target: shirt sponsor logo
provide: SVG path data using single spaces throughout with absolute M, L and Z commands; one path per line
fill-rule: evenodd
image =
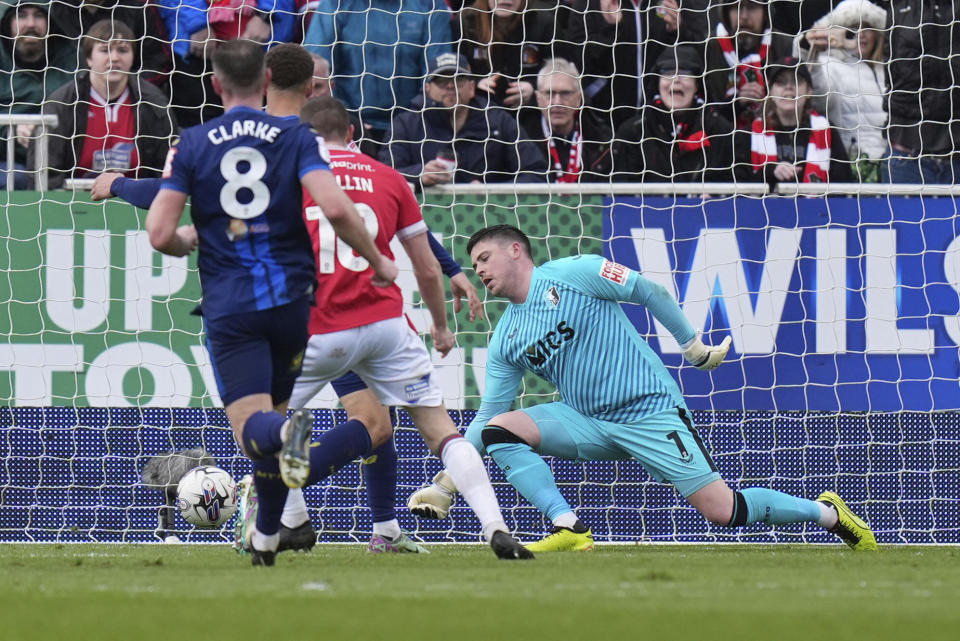
M 572 327 L 568 326 L 566 321 L 561 321 L 556 327 L 556 331 L 548 331 L 542 338 L 532 345 L 528 346 L 525 351 L 525 355 L 532 365 L 536 367 L 543 365 L 546 361 L 553 353 L 561 348 L 564 343 L 575 337 L 575 331 Z
M 629 268 L 614 262 L 608 260 L 604 260 L 601 266 L 600 277 L 609 280 L 621 286 L 625 285 L 630 272 Z
M 417 381 L 405 386 L 404 390 L 408 400 L 415 400 L 423 396 L 430 389 L 430 375 L 428 374 Z
M 227 237 L 232 243 L 247 236 L 249 232 L 249 229 L 247 225 L 244 221 L 237 219 L 231 219 L 228 225 L 226 232 Z

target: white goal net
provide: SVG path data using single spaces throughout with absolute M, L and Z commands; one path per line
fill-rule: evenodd
M 220 403 L 199 317 L 191 314 L 201 296 L 195 258 L 175 259 L 153 252 L 144 227 L 145 212 L 117 198 L 95 203 L 80 185 L 107 169 L 142 177 L 156 176 L 178 130 L 218 115 L 219 101 L 209 84 L 210 54 L 230 34 L 270 42 L 301 42 L 317 57 L 315 90 L 340 97 L 356 118 L 360 148 L 409 177 L 432 232 L 469 273 L 466 240 L 478 229 L 498 222 L 517 225 L 532 237 L 536 262 L 582 253 L 599 253 L 667 287 L 708 342 L 734 339 L 727 362 L 710 374 L 683 367 L 677 344 L 641 307 L 626 306 L 627 315 L 676 377 L 720 473 L 736 488 L 764 486 L 811 498 L 832 488 L 871 523 L 881 543 L 960 543 L 960 234 L 954 185 L 960 174 L 960 10 L 933 2 L 607 2 L 603 0 L 477 0 L 466 8 L 429 0 L 404 0 L 392 14 L 359 0 L 154 1 L 1 0 L 0 10 L 0 127 L 6 134 L 0 238 L 0 326 L 0 541 L 157 541 L 162 495 L 139 477 L 147 459 L 165 452 L 201 446 L 237 479 L 251 469 L 233 439 Z M 637 462 L 550 462 L 562 492 L 600 541 L 830 541 L 819 528 L 755 526 L 738 531 L 710 526 L 670 486 L 654 482 Z M 468 425 L 483 393 L 487 341 L 505 304 L 488 297 L 484 321 L 452 320 L 459 344 L 446 359 L 435 358 L 447 405 L 460 427 Z M 360 467 L 353 464 L 305 493 L 322 542 L 364 541 L 372 530 Z M 398 505 L 440 470 L 402 411 L 395 414 L 399 466 Z M 477 541 L 479 524 L 461 500 L 448 519 L 431 523 L 399 509 L 401 526 L 428 541 Z M 547 525 L 490 461 L 488 467 L 509 526 L 524 535 L 540 535 Z M 401 285 L 410 318 L 426 336 L 430 327 L 408 262 L 401 259 Z M 346 419 L 329 388 L 314 401 L 318 430 Z M 517 408 L 556 399 L 549 385 L 528 376 L 518 393 Z M 191 541 L 226 541 L 231 533 L 194 531 L 178 518 L 173 529 Z

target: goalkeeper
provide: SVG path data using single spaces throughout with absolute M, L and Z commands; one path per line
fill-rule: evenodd
M 814 521 L 839 537 L 856 550 L 876 550 L 873 532 L 834 492 L 823 492 L 815 502 L 761 487 L 734 491 L 724 482 L 692 423 L 678 386 L 657 356 L 627 320 L 619 302 L 645 305 L 683 347 L 685 359 L 700 370 L 717 368 L 729 349 L 729 336 L 718 346 L 705 346 L 667 290 L 627 268 L 594 255 L 575 256 L 534 266 L 528 238 L 517 227 L 499 225 L 480 230 L 470 238 L 467 248 L 477 275 L 491 294 L 510 300 L 490 340 L 482 404 L 466 435 L 479 451 L 490 455 L 518 491 L 553 522 L 553 534 L 525 547 L 534 552 L 585 550 L 593 547 L 593 537 L 562 496 L 542 455 L 577 461 L 638 459 L 654 479 L 669 482 L 712 524 L 738 528 L 761 521 L 771 525 Z M 419 516 L 443 518 L 452 504 L 456 489 L 442 471 L 430 486 L 411 495 L 408 505 Z M 553 384 L 564 400 L 509 412 L 524 371 L 530 371 Z

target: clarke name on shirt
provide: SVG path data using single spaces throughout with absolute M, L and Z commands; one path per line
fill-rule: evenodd
M 214 129 L 209 130 L 207 134 L 210 141 L 216 145 L 243 136 L 250 136 L 262 139 L 270 143 L 274 142 L 276 137 L 281 131 L 279 127 L 271 126 L 266 122 L 251 120 L 237 120 L 232 122 L 232 129 L 228 132 L 225 126 L 221 125 Z

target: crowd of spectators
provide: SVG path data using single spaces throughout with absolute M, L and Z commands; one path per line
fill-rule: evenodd
M 56 114 L 59 124 L 47 133 L 51 189 L 69 179 L 111 170 L 134 176 L 156 175 L 178 130 L 218 115 L 222 109 L 210 83 L 210 55 L 222 41 L 240 37 L 263 43 L 300 42 L 315 56 L 315 93 L 336 95 L 352 112 L 361 150 L 393 166 L 417 184 L 520 182 L 881 182 L 954 184 L 960 173 L 960 4 L 923 0 L 483 0 L 0 0 L 0 114 Z M 0 181 L 11 167 L 16 188 L 32 188 L 39 132 L 27 124 L 0 131 L 14 142 L 14 156 L 2 162 Z

